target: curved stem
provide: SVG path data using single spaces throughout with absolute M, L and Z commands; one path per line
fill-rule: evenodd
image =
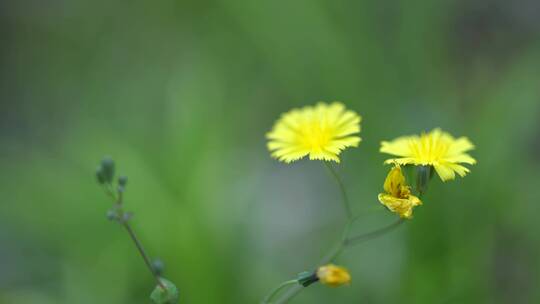
M 364 234 L 349 238 L 345 239 L 344 246 L 347 247 L 359 244 L 365 241 L 376 238 L 385 234 L 397 228 L 403 223 L 406 221 L 404 219 L 400 218 L 400 219 L 393 223 L 389 225 L 379 229 Z
M 334 168 L 331 164 L 325 161 L 324 163 L 330 172 L 330 173 L 336 181 L 340 190 L 342 196 L 342 200 L 347 217 L 349 221 L 353 218 L 353 214 L 352 210 L 350 206 L 348 197 L 344 184 L 342 180 Z
M 357 218 L 353 218 L 345 228 L 344 231 L 345 238 L 341 241 L 339 245 L 335 248 L 326 256 L 320 261 L 319 265 L 323 265 L 333 261 L 335 259 L 347 248 L 384 235 L 399 227 L 405 220 L 401 218 L 395 222 L 391 224 L 373 231 L 360 235 L 350 238 L 347 237 L 348 230 L 350 226 Z M 290 289 L 277 303 L 280 304 L 287 303 L 297 295 L 303 290 L 302 286 L 296 286 Z
M 283 288 L 289 285 L 296 284 L 298 284 L 298 280 L 294 279 L 296 280 L 292 280 L 286 281 L 282 283 L 277 287 L 273 290 L 271 292 L 268 296 L 266 296 L 262 302 L 262 304 L 271 303 L 272 298 L 278 294 Z
M 332 261 L 340 255 L 343 250 L 348 237 L 348 235 L 350 228 L 354 222 L 359 217 L 355 217 L 350 206 L 348 196 L 343 182 L 339 175 L 331 164 L 327 162 L 324 162 L 325 165 L 334 179 L 338 185 L 342 198 L 343 205 L 347 216 L 347 221 L 343 229 L 342 235 L 338 245 L 329 252 L 319 263 L 319 265 L 323 265 L 328 263 Z M 286 303 L 293 298 L 303 290 L 303 286 L 298 285 L 292 288 L 276 303 Z
M 283 304 L 287 303 L 300 293 L 304 288 L 303 286 L 299 285 L 300 286 L 295 286 L 289 290 L 288 291 L 283 297 L 276 302 L 276 304 Z
M 320 261 L 318 265 L 323 265 L 334 261 L 347 247 L 359 244 L 365 241 L 376 238 L 390 232 L 401 225 L 405 221 L 401 219 L 387 226 L 367 233 L 350 238 L 348 236 L 351 226 L 360 217 L 353 215 L 345 188 L 341 178 L 331 164 L 324 162 L 331 174 L 338 184 L 342 197 L 342 199 L 347 216 L 347 221 L 343 229 L 342 235 L 338 245 L 334 248 Z M 287 303 L 297 295 L 304 289 L 302 285 L 297 285 L 287 291 L 276 303 L 281 304 Z M 287 286 L 287 281 L 281 285 L 274 291 L 269 299 L 279 292 L 278 291 Z

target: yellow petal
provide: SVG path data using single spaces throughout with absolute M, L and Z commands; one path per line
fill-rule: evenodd
M 351 281 L 351 277 L 348 271 L 343 267 L 338 266 L 331 264 L 327 264 L 329 265 L 322 266 L 318 268 L 316 274 L 319 279 L 321 283 L 333 287 L 337 287 L 343 285 L 349 284 Z

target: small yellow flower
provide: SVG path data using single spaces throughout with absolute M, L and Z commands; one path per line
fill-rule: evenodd
M 329 265 L 322 266 L 317 269 L 316 275 L 319 280 L 323 284 L 333 287 L 337 287 L 343 285 L 351 283 L 351 277 L 349 273 L 345 268 L 331 264 L 327 264 Z
M 414 165 L 433 166 L 442 181 L 451 180 L 455 178 L 455 172 L 463 178 L 470 170 L 459 163 L 473 164 L 477 161 L 465 152 L 474 149 L 474 145 L 465 137 L 461 137 L 456 139 L 451 135 L 437 128 L 428 133 L 423 133 L 419 136 L 416 135 L 399 137 L 390 142 L 384 141 L 381 144 L 380 152 L 398 156 L 398 158 L 389 159 L 384 163 L 396 163 L 402 165 L 410 164 Z
M 405 179 L 398 164 L 391 169 L 384 183 L 384 189 L 386 193 L 382 193 L 378 195 L 379 201 L 391 211 L 397 213 L 402 218 L 410 219 L 412 216 L 413 208 L 422 204 L 419 198 L 411 194 L 410 187 L 406 183 Z
M 340 161 L 338 156 L 346 147 L 357 147 L 361 140 L 360 137 L 353 135 L 360 132 L 360 125 L 361 117 L 353 111 L 347 110 L 343 104 L 335 101 L 331 105 L 321 102 L 314 106 L 307 106 L 300 109 L 293 109 L 288 112 L 283 114 L 266 136 L 269 141 L 267 145 L 272 157 L 287 163 L 298 160 L 309 154 L 310 160 Z

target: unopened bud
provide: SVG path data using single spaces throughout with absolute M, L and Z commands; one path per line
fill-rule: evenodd
M 125 191 L 125 187 L 120 185 L 117 187 L 117 191 L 121 193 L 124 193 Z
M 101 167 L 105 181 L 108 183 L 111 183 L 113 179 L 115 166 L 114 162 L 112 158 L 108 156 L 104 157 L 101 163 Z
M 151 265 L 153 270 L 156 275 L 161 276 L 163 272 L 165 266 L 162 260 L 160 259 L 154 259 Z
M 116 210 L 111 210 L 113 209 L 109 210 L 108 210 L 106 215 L 107 219 L 113 221 L 113 220 L 117 220 L 118 218 L 118 214 Z
M 118 185 L 124 188 L 125 188 L 126 185 L 128 180 L 127 176 L 120 176 L 118 179 Z
M 427 190 L 429 182 L 434 174 L 432 172 L 433 170 L 431 166 L 419 166 L 417 167 L 416 168 L 416 189 L 419 195 L 423 195 Z
M 122 216 L 122 221 L 125 222 L 129 221 L 133 216 L 133 213 L 131 212 L 124 212 Z
M 331 264 L 327 264 L 329 265 L 322 266 L 318 268 L 316 274 L 319 279 L 321 283 L 333 287 L 337 287 L 343 285 L 349 284 L 351 281 L 351 277 L 348 271 L 343 267 L 338 266 Z
M 99 184 L 102 185 L 106 182 L 106 179 L 104 175 L 103 170 L 101 166 L 98 166 L 97 170 L 96 168 L 96 177 Z

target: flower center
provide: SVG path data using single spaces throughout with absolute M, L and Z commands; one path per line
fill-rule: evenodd
M 442 159 L 447 152 L 450 146 L 450 144 L 440 137 L 435 137 L 428 134 L 422 134 L 419 140 L 411 140 L 409 143 L 410 150 L 413 152 L 413 157 L 419 159 L 422 164 L 426 165 L 435 163 Z
M 324 148 L 329 143 L 332 138 L 332 129 L 318 121 L 313 121 L 305 125 L 302 131 L 302 136 L 300 137 L 304 145 L 312 149 L 319 150 Z

